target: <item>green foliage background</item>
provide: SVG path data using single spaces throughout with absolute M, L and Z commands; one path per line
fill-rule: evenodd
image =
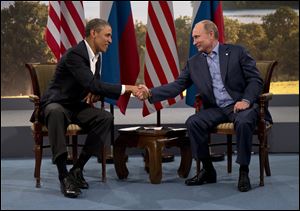
M 15 4 L 1 10 L 1 96 L 16 95 L 26 95 L 31 92 L 30 87 L 31 87 L 29 75 L 26 70 L 24 64 L 27 62 L 46 62 L 53 61 L 54 57 L 47 46 L 44 40 L 44 32 L 47 21 L 48 10 L 47 6 L 38 2 L 30 1 L 17 1 Z M 256 60 L 269 60 L 273 59 L 277 60 L 279 64 L 274 74 L 273 81 L 280 81 L 299 80 L 299 15 L 291 8 L 299 7 L 299 2 L 288 1 L 284 4 L 291 6 L 277 8 L 275 13 L 267 15 L 262 18 L 263 24 L 251 23 L 247 24 L 231 19 L 224 17 L 225 33 L 225 42 L 241 45 L 245 47 Z M 176 35 L 180 67 L 183 68 L 188 58 L 191 26 L 191 17 L 180 17 L 175 20 Z M 146 25 L 141 22 L 136 21 L 135 25 L 140 61 L 140 73 L 137 83 L 143 83 L 143 73 L 145 46 Z M 230 1 L 228 2 L 223 2 L 223 8 L 251 8 L 249 1 L 240 1 L 236 2 Z M 268 4 L 270 9 L 275 7 L 269 2 L 260 2 L 259 4 L 265 6 Z

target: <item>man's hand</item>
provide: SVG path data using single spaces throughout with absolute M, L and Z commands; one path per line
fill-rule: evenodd
M 144 84 L 140 84 L 138 87 L 138 91 L 135 96 L 139 99 L 141 100 L 145 100 L 149 98 L 150 95 L 150 91 L 149 90 Z
M 246 109 L 250 107 L 248 106 L 250 106 L 248 102 L 244 101 L 239 101 L 237 102 L 236 102 L 235 106 L 234 104 L 233 112 L 236 113 L 238 112 Z
M 92 104 L 100 100 L 100 96 L 99 95 L 95 95 L 90 92 L 88 94 L 84 99 L 84 100 L 87 104 L 94 105 Z
M 138 87 L 133 85 L 125 85 L 125 93 L 130 93 L 131 95 L 131 93 L 135 96 L 138 90 Z

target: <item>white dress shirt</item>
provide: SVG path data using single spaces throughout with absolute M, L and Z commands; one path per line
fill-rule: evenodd
M 86 40 L 83 41 L 85 42 L 87 49 L 90 62 L 90 67 L 91 71 L 93 74 L 93 75 L 95 74 L 96 64 L 99 58 L 99 55 L 102 59 L 102 53 L 100 53 L 100 52 L 95 55 L 93 51 Z M 121 94 L 122 96 L 125 92 L 125 85 L 122 85 Z M 102 63 L 101 61 L 100 71 L 99 73 L 101 76 Z

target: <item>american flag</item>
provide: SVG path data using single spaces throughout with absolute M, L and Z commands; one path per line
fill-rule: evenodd
M 173 82 L 179 75 L 179 65 L 178 54 L 176 44 L 176 36 L 173 11 L 173 5 L 171 1 L 149 1 L 148 6 L 147 35 L 146 33 L 146 45 L 145 60 L 144 71 L 145 85 L 150 88 Z M 143 112 L 143 116 L 146 116 L 151 113 L 173 104 L 177 102 L 183 98 L 182 94 L 175 98 L 152 104 L 148 101 L 144 101 Z
M 49 1 L 49 5 L 47 26 L 45 35 L 46 41 L 49 47 L 54 54 L 57 60 L 59 60 L 64 52 L 69 48 L 75 45 L 81 41 L 85 36 L 85 29 L 84 10 L 82 1 Z

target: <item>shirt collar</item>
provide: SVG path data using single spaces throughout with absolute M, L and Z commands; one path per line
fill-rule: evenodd
M 202 52 L 202 55 L 206 57 L 209 56 L 211 57 L 213 54 L 216 55 L 218 55 L 219 47 L 219 43 L 218 41 L 216 46 L 215 46 L 210 54 L 208 54 L 204 52 Z
M 90 46 L 86 40 L 84 40 L 85 43 L 87 48 L 89 59 L 93 61 L 99 57 L 100 53 L 97 53 L 96 56 Z
M 219 42 L 217 42 L 217 44 L 213 49 L 211 53 L 212 54 L 218 55 L 219 49 Z

